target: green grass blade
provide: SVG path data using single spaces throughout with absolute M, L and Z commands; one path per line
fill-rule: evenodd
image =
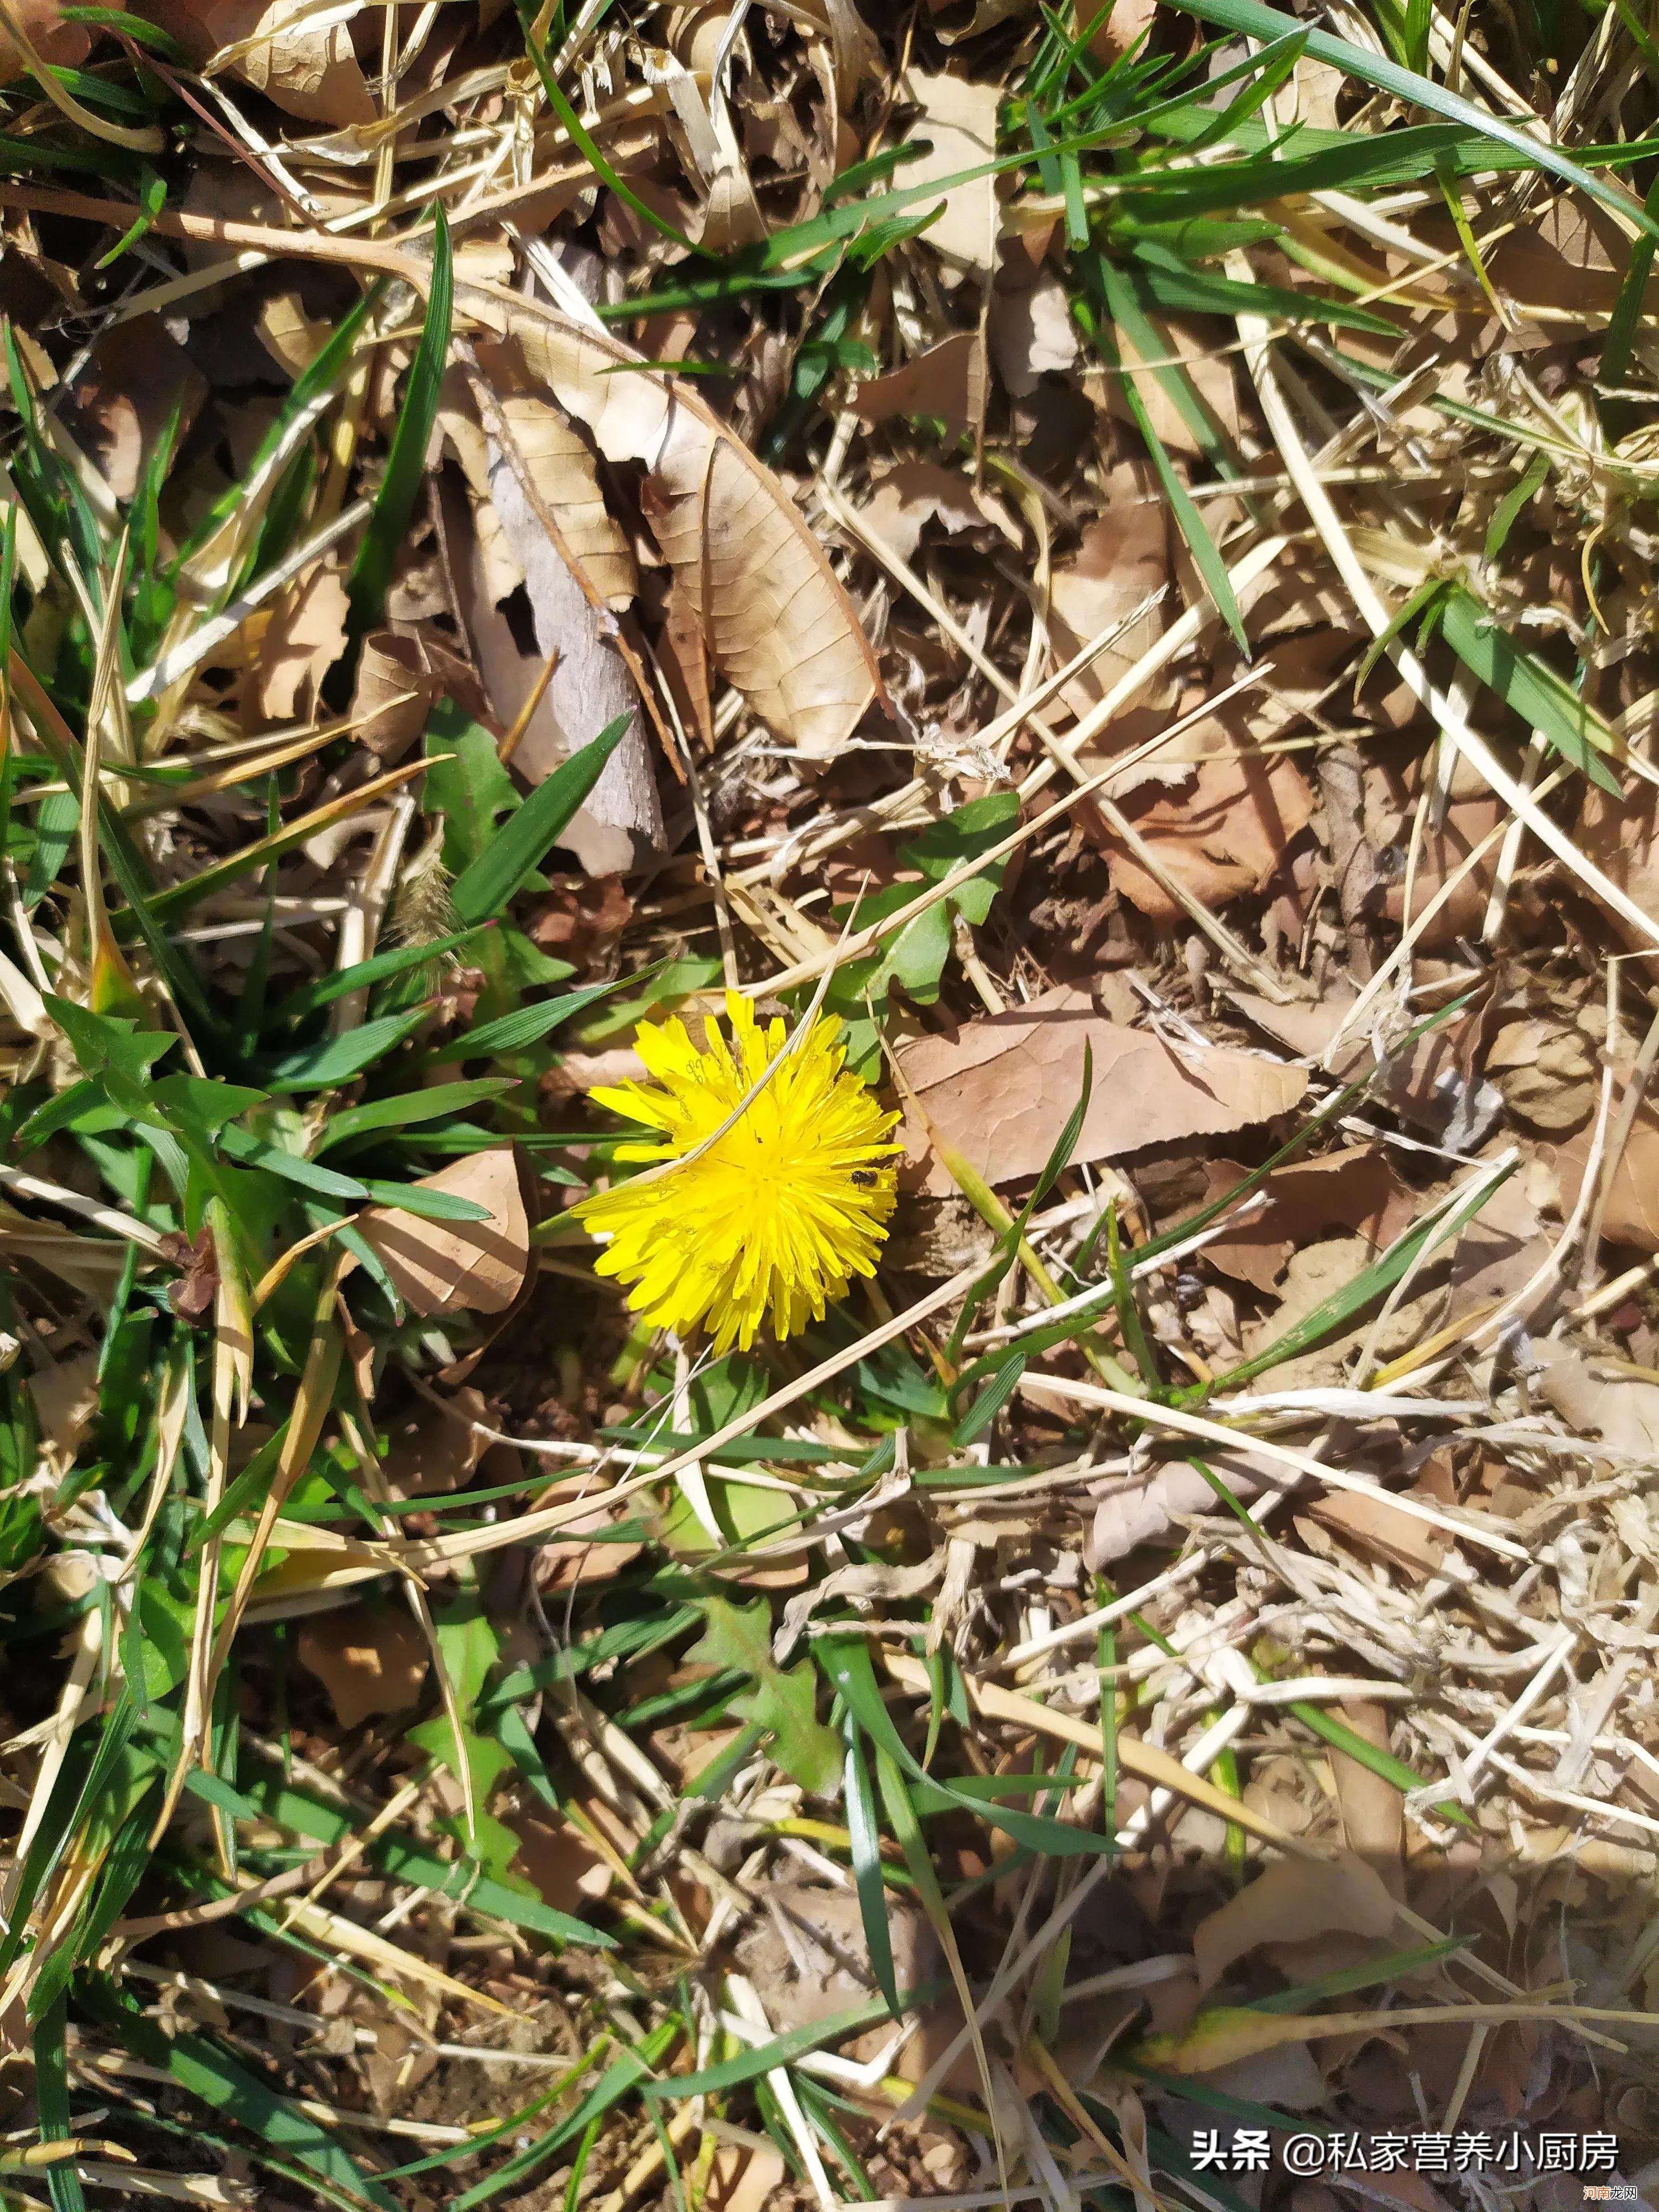
M 366 1103 L 331 1116 L 317 1145 L 320 1153 L 348 1141 L 423 1123 L 462 1111 L 475 1104 L 498 1098 L 520 1087 L 518 1078 L 485 1078 L 438 1085 Z
M 361 1074 L 414 1032 L 428 1018 L 424 1008 L 410 1013 L 382 1017 L 353 1030 L 280 1056 L 263 1066 L 262 1079 L 276 1091 L 328 1088 Z
M 168 2037 L 100 1978 L 88 1983 L 81 1998 L 139 2059 L 161 2069 L 186 2094 L 211 2106 L 260 2141 L 375 2212 L 398 2212 L 398 2201 L 361 2169 L 326 2130 L 296 2104 L 277 2094 L 250 2070 L 205 2036 L 185 2033 Z
M 623 985 L 639 980 L 638 973 L 523 1008 L 477 1026 L 434 1048 L 434 1059 L 444 1063 L 520 1051 L 540 1041 L 557 1027 Z
M 1444 87 L 1328 32 L 1307 27 L 1260 0 L 1172 0 L 1178 10 L 1266 44 L 1305 32 L 1309 56 L 1414 106 L 1442 117 L 1518 156 L 1524 166 L 1539 169 L 1590 197 L 1646 236 L 1659 241 L 1659 216 L 1579 165 L 1553 144 L 1533 137 Z
M 616 717 L 592 742 L 573 754 L 526 799 L 490 843 L 463 871 L 452 887 L 451 902 L 456 915 L 465 924 L 479 925 L 500 915 L 557 840 L 590 793 L 626 730 L 630 718 L 627 714 Z
M 449 349 L 453 300 L 453 256 L 448 227 L 441 206 L 434 210 L 431 273 L 426 315 L 375 504 L 348 580 L 348 636 L 356 644 L 380 617 L 395 561 L 407 536 L 416 499 L 425 477 L 426 460 Z
M 1619 739 L 1607 724 L 1541 659 L 1520 647 L 1468 587 L 1454 585 L 1448 592 L 1440 612 L 1439 630 L 1468 667 L 1566 760 L 1614 799 L 1621 798 L 1621 786 L 1604 757 L 1619 750 Z
M 310 981 L 294 990 L 273 1010 L 270 1018 L 274 1024 L 284 1025 L 304 1020 L 342 997 L 402 976 L 458 951 L 477 940 L 492 925 L 485 923 L 423 943 L 399 945 L 349 967 Z
M 856 1723 L 849 1724 L 847 1737 L 845 1787 L 848 1825 L 856 1890 L 873 1977 L 895 2017 L 900 2009 L 888 1914 L 889 1911 L 880 1852 L 880 1828 L 869 1773 Z

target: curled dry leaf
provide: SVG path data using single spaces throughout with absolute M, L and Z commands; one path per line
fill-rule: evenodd
M 310 1619 L 300 1630 L 297 1649 L 301 1663 L 323 1683 L 342 1727 L 353 1728 L 371 1717 L 401 1711 L 418 1702 L 429 1665 L 428 1648 L 416 1624 L 405 1612 L 356 1603 Z
M 1197 1925 L 1193 1945 L 1201 1989 L 1212 1989 L 1236 1962 L 1264 1943 L 1297 1941 L 1330 1930 L 1373 1938 L 1385 1937 L 1395 1924 L 1395 1902 L 1376 1870 L 1350 1851 L 1324 1862 L 1279 1860 Z
M 337 127 L 374 121 L 376 109 L 354 47 L 349 18 L 359 12 L 356 6 L 331 9 L 323 16 L 303 0 L 150 0 L 144 12 L 173 35 L 198 67 L 216 64 L 264 94 L 282 110 L 303 120 Z
M 940 1196 L 955 1188 L 944 1161 L 932 1156 L 927 1126 L 996 1186 L 1036 1176 L 1081 1095 L 1085 1045 L 1092 1052 L 1092 1089 L 1073 1158 L 1086 1161 L 1126 1157 L 1150 1146 L 1204 1135 L 1228 1133 L 1273 1118 L 1296 1106 L 1307 1087 L 1304 1072 L 1231 1050 L 1194 1046 L 1179 1054 L 1150 1031 L 1129 1030 L 1103 1018 L 1083 994 L 1060 988 L 1005 1014 L 971 1021 L 953 1034 L 921 1038 L 902 1054 L 902 1071 L 921 1110 L 909 1109 L 901 1134 L 923 1191 Z
M 1103 1485 L 1091 1527 L 1085 1555 L 1091 1571 L 1098 1571 L 1142 1547 L 1162 1541 L 1186 1519 L 1219 1510 L 1218 1494 L 1194 1465 L 1186 1461 L 1173 1461 Z M 1211 1454 L 1206 1462 L 1243 1504 L 1259 1493 L 1261 1480 L 1241 1455 L 1223 1452 Z
M 663 823 L 638 689 L 617 641 L 617 618 L 602 604 L 596 608 L 562 549 L 550 538 L 509 458 L 492 448 L 489 477 L 491 500 L 507 543 L 523 571 L 539 653 L 555 662 L 542 698 L 513 757 L 531 781 L 538 781 L 619 717 L 627 717 L 627 728 L 585 802 L 585 811 L 600 826 L 641 836 L 653 851 L 662 848 Z
M 619 1516 L 602 1496 L 595 1501 L 592 1512 L 563 1523 L 557 1536 L 538 1546 L 536 1571 L 538 1587 L 544 1595 L 611 1579 L 638 1559 L 644 1547 L 637 1542 L 608 1540 L 605 1534 Z M 573 1503 L 588 1493 L 593 1481 L 591 1474 L 577 1473 L 538 1491 L 538 1498 L 549 1504 Z
M 351 712 L 356 725 L 354 738 L 380 762 L 388 765 L 402 757 L 422 734 L 433 702 L 445 687 L 422 637 L 386 631 L 374 632 L 364 639 L 357 666 Z
M 631 605 L 638 587 L 637 565 L 626 536 L 605 507 L 592 447 L 566 415 L 532 390 L 520 347 L 509 340 L 480 343 L 476 356 L 538 496 L 556 524 L 562 545 L 582 570 L 597 596 L 616 612 Z M 491 441 L 478 419 L 471 392 L 459 372 L 451 371 L 445 382 L 439 419 L 477 496 L 488 499 L 491 492 Z
M 984 356 L 977 334 L 963 331 L 954 334 L 894 371 L 860 382 L 854 393 L 851 405 L 864 422 L 875 424 L 899 416 L 939 417 L 957 434 L 970 428 L 983 418 L 987 394 Z
M 652 531 L 705 632 L 711 659 L 769 729 L 810 753 L 825 757 L 837 751 L 872 702 L 885 702 L 878 665 L 852 607 L 816 540 L 778 481 L 695 395 L 671 380 L 642 371 L 642 357 L 610 337 L 587 330 L 535 303 L 468 287 L 464 304 L 520 343 L 528 375 L 589 430 L 600 453 L 615 464 L 643 463 L 653 493 Z
M 479 1152 L 419 1181 L 416 1188 L 464 1198 L 489 1208 L 489 1219 L 479 1221 L 434 1221 L 387 1206 L 368 1207 L 356 1218 L 357 1230 L 375 1252 L 408 1308 L 422 1316 L 466 1310 L 486 1313 L 501 1313 L 512 1305 L 522 1286 L 529 1262 L 529 1225 L 514 1152 L 506 1146 Z

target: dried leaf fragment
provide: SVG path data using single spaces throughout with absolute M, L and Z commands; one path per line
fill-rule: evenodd
M 852 405 L 863 421 L 874 424 L 898 416 L 938 416 L 958 434 L 982 420 L 986 402 L 986 378 L 983 352 L 975 333 L 964 331 L 953 334 L 896 370 L 860 382 L 853 396 Z
M 281 722 L 310 712 L 325 675 L 344 650 L 349 601 L 337 565 L 319 562 L 285 594 L 262 640 L 259 654 L 261 671 L 260 704 L 264 715 Z

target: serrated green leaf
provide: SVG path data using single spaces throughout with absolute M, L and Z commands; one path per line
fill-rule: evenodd
M 705 1635 L 685 1656 L 689 1661 L 741 1671 L 753 1680 L 755 1689 L 729 1701 L 732 1711 L 771 1735 L 770 1753 L 779 1766 L 811 1795 L 833 1797 L 842 1770 L 842 1747 L 835 1734 L 816 1718 L 817 1671 L 805 1660 L 787 1671 L 778 1668 L 771 1656 L 770 1607 L 763 1597 L 741 1607 L 715 1595 L 701 1601 L 706 1623 Z

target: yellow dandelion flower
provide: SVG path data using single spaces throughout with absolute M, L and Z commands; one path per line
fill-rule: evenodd
M 872 1276 L 895 1201 L 894 1144 L 884 1141 L 897 1121 L 844 1066 L 838 1019 L 818 1018 L 730 1129 L 678 1171 L 620 1184 L 581 1201 L 574 1209 L 586 1227 L 610 1238 L 597 1269 L 629 1285 L 629 1304 L 652 1322 L 684 1337 L 701 1326 L 710 1333 L 716 1352 L 749 1347 L 764 1322 L 781 1340 L 796 1333 L 848 1292 L 853 1275 Z M 635 1045 L 655 1083 L 596 1087 L 592 1097 L 658 1135 L 618 1147 L 618 1159 L 662 1164 L 692 1152 L 731 1116 L 787 1042 L 786 1024 L 775 1018 L 762 1030 L 747 1000 L 726 994 L 731 1045 L 714 1018 L 705 1019 L 701 1051 L 679 1018 L 640 1026 Z

